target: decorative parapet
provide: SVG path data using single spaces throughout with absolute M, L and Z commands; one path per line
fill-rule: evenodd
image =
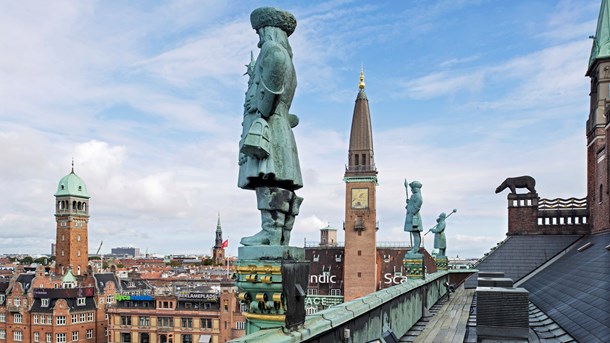
M 509 226 L 508 235 L 535 234 L 585 234 L 589 233 L 589 223 L 588 225 L 589 212 L 586 198 L 573 198 L 564 199 L 560 198 L 552 199 L 539 198 L 537 193 L 529 193 L 525 194 L 508 194 Z
M 304 325 L 297 330 L 289 332 L 279 329 L 264 330 L 230 341 L 235 343 L 240 342 L 272 342 L 285 343 L 326 341 L 331 342 L 343 342 L 348 334 L 351 342 L 365 342 L 377 340 L 390 329 L 398 338 L 404 335 L 422 316 L 425 308 L 430 308 L 441 297 L 446 293 L 445 282 L 449 282 L 449 271 L 440 271 L 426 276 L 426 280 L 410 280 L 406 282 L 327 309 L 306 317 Z

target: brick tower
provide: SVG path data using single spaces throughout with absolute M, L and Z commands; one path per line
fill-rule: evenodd
M 215 240 L 215 244 L 213 248 L 213 256 L 214 264 L 219 265 L 225 265 L 225 253 L 223 245 L 222 231 L 220 218 L 220 214 L 219 212 L 218 217 Z
M 608 137 L 610 133 L 610 98 L 609 94 L 610 76 L 610 10 L 607 0 L 602 0 L 596 33 L 593 42 L 588 69 L 586 75 L 591 78 L 590 107 L 589 116 L 586 124 L 587 146 L 587 201 L 590 212 L 590 227 L 592 233 L 605 232 L 610 231 L 610 203 L 608 182 L 610 178 L 610 159 L 608 155 L 610 144 Z
M 360 77 L 359 92 L 356 100 L 353 114 L 347 165 L 344 180 L 346 184 L 345 211 L 345 221 L 344 225 L 345 235 L 344 293 L 344 297 L 346 302 L 376 291 L 377 270 L 376 261 L 376 199 L 377 171 L 375 167 L 370 113 L 367 97 L 365 93 L 364 74 L 362 70 Z
M 87 271 L 88 261 L 88 231 L 89 209 L 89 195 L 85 184 L 82 179 L 74 173 L 74 167 L 73 164 L 71 173 L 63 177 L 59 182 L 57 191 L 54 195 L 56 199 L 56 249 L 55 272 L 58 275 L 63 275 L 71 267 L 75 275 L 82 275 Z

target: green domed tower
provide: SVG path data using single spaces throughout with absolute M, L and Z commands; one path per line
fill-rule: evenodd
M 88 262 L 88 231 L 89 209 L 89 196 L 86 185 L 82 179 L 74 173 L 74 167 L 72 164 L 72 171 L 67 175 L 62 178 L 59 182 L 57 191 L 54 195 L 56 199 L 56 210 L 55 214 L 57 227 L 56 244 L 56 252 L 55 273 L 58 275 L 64 275 L 70 267 L 76 275 L 81 275 L 87 270 Z

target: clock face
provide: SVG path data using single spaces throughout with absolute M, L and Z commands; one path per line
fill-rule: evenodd
M 352 189 L 351 207 L 354 209 L 365 209 L 369 207 L 368 202 L 368 189 L 366 188 L 363 189 L 357 188 Z

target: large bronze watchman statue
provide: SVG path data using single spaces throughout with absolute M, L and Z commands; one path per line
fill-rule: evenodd
M 253 10 L 250 18 L 252 26 L 259 36 L 258 48 L 260 52 L 256 60 L 249 63 L 247 73 L 250 77 L 244 107 L 243 130 L 240 143 L 238 187 L 256 191 L 257 206 L 261 213 L 261 231 L 252 236 L 242 238 L 241 243 L 246 246 L 259 245 L 288 245 L 292 228 L 303 199 L 293 192 L 303 186 L 296 143 L 292 130 L 298 123 L 298 116 L 289 113 L 290 108 L 297 84 L 295 69 L 292 60 L 292 51 L 288 39 L 296 27 L 296 19 L 291 13 L 273 8 L 266 7 Z

